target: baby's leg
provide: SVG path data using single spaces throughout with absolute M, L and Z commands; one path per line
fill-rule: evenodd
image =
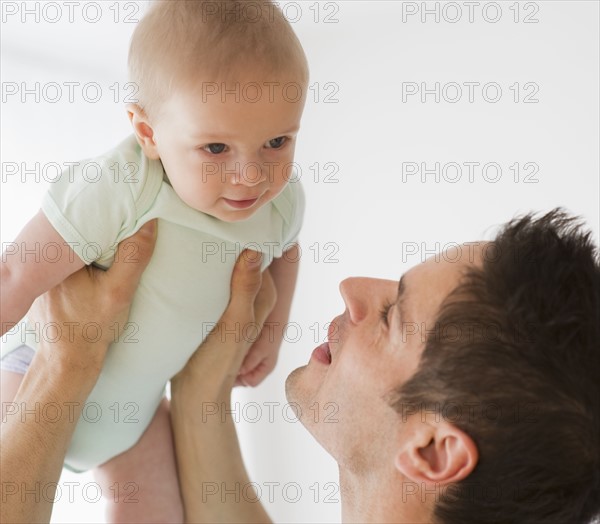
M 111 523 L 180 523 L 184 522 L 183 509 L 179 486 L 170 417 L 169 403 L 167 399 L 163 399 L 156 412 L 152 421 L 135 446 L 99 466 L 95 471 L 95 476 L 108 502 L 107 521 Z

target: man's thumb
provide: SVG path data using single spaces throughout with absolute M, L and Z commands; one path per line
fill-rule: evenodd
M 239 307 L 246 310 L 253 305 L 256 296 L 261 286 L 262 276 L 261 272 L 262 254 L 258 252 L 247 249 L 241 253 L 236 262 L 233 272 L 231 282 L 231 307 L 236 309 Z
M 107 272 L 108 278 L 115 279 L 115 283 L 119 285 L 128 287 L 128 291 L 134 292 L 139 282 L 140 277 L 150 260 L 155 246 L 158 226 L 157 219 L 153 219 L 145 224 L 132 236 L 120 242 L 114 262 Z

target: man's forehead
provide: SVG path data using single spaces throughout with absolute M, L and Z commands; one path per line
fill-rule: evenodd
M 486 249 L 493 243 L 482 241 L 459 244 L 455 244 L 450 248 L 428 258 L 421 263 L 413 267 L 403 274 L 398 284 L 397 307 L 403 321 L 424 321 L 431 318 L 437 311 L 446 297 L 456 288 L 465 269 L 470 266 L 480 265 L 485 256 Z

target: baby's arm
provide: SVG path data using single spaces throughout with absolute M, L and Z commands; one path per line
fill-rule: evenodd
M 264 324 L 263 329 L 259 337 L 250 349 L 239 372 L 237 383 L 242 382 L 250 386 L 256 386 L 272 371 L 276 364 L 279 350 L 288 319 L 299 268 L 299 252 L 296 244 L 279 258 L 275 258 L 269 266 L 269 270 L 275 284 L 277 295 L 276 304 Z
M 7 245 L 0 263 L 0 284 L 2 291 L 0 295 L 0 336 L 4 334 L 23 318 L 36 298 L 62 281 L 85 265 L 81 259 L 64 240 L 49 222 L 44 213 L 40 210 L 25 226 L 15 241 Z

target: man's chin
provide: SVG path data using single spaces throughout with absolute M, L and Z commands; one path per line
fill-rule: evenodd
M 314 400 L 318 393 L 318 386 L 311 387 L 310 380 L 311 377 L 306 372 L 308 366 L 302 366 L 291 372 L 287 378 L 285 384 L 285 389 L 287 401 L 290 406 L 295 406 L 297 411 L 296 415 L 299 421 L 306 427 L 308 422 L 311 422 L 307 418 L 310 411 L 310 406 L 314 404 Z
M 303 371 L 307 366 L 302 366 L 292 371 L 288 376 L 285 383 L 285 389 L 286 397 L 289 403 L 294 403 L 301 404 L 299 400 L 301 396 L 299 393 L 300 383 Z

